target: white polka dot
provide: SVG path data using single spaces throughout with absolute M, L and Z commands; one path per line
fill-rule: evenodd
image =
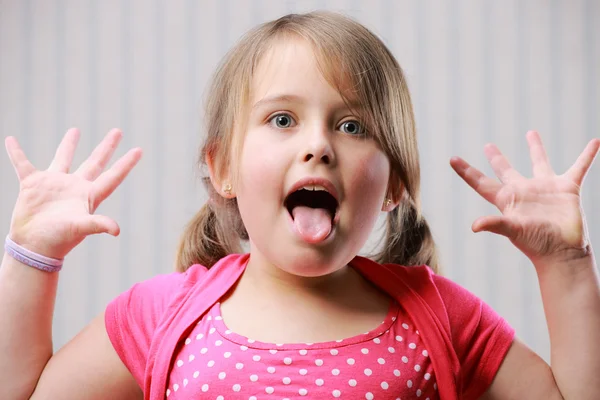
M 409 329 L 409 326 L 405 323 L 403 323 L 402 326 L 405 330 Z
M 212 316 L 209 315 L 207 319 L 209 321 L 213 320 L 212 319 Z
M 349 358 L 347 361 L 347 362 L 349 365 L 353 365 L 355 364 L 355 360 L 353 358 Z
M 214 327 L 209 330 L 209 334 L 213 334 L 216 330 Z
M 435 383 L 433 384 L 434 390 L 437 390 L 437 383 Z
M 243 351 L 249 350 L 248 349 L 248 347 L 243 345 L 239 347 L 241 348 L 240 349 Z
M 427 350 L 423 350 L 422 354 L 424 357 L 428 357 L 428 353 Z
M 304 343 L 309 346 L 313 344 L 314 343 Z
M 258 355 L 254 355 L 253 358 L 254 361 L 260 361 L 261 357 Z
M 225 352 L 224 355 L 225 358 L 229 358 L 231 356 L 231 352 Z
M 209 349 L 205 347 L 201 349 L 200 353 L 202 354 L 206 354 L 208 350 Z
M 274 392 L 274 388 L 272 387 L 267 387 L 266 386 L 265 391 L 268 394 L 272 394 Z
M 333 397 L 339 398 L 341 395 L 341 391 L 336 389 L 336 391 L 335 389 L 332 393 Z
M 412 388 L 413 384 L 412 380 L 408 380 L 407 382 L 407 386 L 408 388 Z
M 402 336 L 398 335 L 395 337 L 396 341 L 400 342 L 404 341 L 403 340 Z
M 253 343 L 256 341 L 254 340 L 249 338 L 247 339 L 248 343 Z
M 305 375 L 307 374 L 307 370 L 305 369 L 300 369 L 299 372 L 300 375 Z
M 357 381 L 354 379 L 350 379 L 348 383 L 350 385 L 348 386 L 355 387 L 357 385 Z
M 420 397 L 422 394 L 422 392 L 419 388 L 416 392 L 417 397 Z
M 291 383 L 291 379 L 288 377 L 284 377 L 282 381 L 285 385 L 287 385 Z
M 315 359 L 315 364 L 318 366 L 322 366 L 323 364 L 323 360 L 321 359 L 317 359 L 316 361 Z
M 385 390 L 387 390 L 389 388 L 389 384 L 387 382 L 383 381 L 382 383 L 381 381 L 381 388 Z
M 395 315 L 393 318 L 392 316 L 392 321 L 395 321 L 396 319 Z
M 268 351 L 272 354 L 276 354 L 277 352 L 277 350 L 276 349 L 272 349 Z
M 207 364 L 208 367 L 213 367 L 215 365 L 215 361 L 214 360 L 210 360 Z
M 408 363 L 408 358 L 405 356 L 402 357 L 402 362 L 404 363 Z
M 292 363 L 292 359 L 290 357 L 286 357 L 285 359 L 284 357 L 284 362 L 286 365 L 290 365 Z
M 316 385 L 318 386 L 322 386 L 324 384 L 324 380 L 322 379 L 317 379 L 315 382 Z
M 220 316 L 217 316 L 216 315 L 215 320 L 221 320 L 224 319 Z
M 338 343 L 341 343 L 343 340 L 344 339 L 340 339 L 335 341 Z
M 215 399 L 218 400 L 224 400 L 224 397 L 221 395 L 220 395 Z
M 209 388 L 209 385 L 208 384 L 204 384 L 201 388 L 202 392 L 207 392 Z
M 331 349 L 330 353 L 333 355 L 337 355 L 339 353 L 337 349 Z
M 167 398 L 169 396 L 171 392 L 170 389 L 167 389 L 166 394 Z
M 374 343 L 378 344 L 382 341 L 378 338 L 374 338 L 373 341 Z
M 258 380 L 258 376 L 255 374 L 254 374 L 250 376 L 250 380 L 253 382 L 256 382 Z
M 301 355 L 305 355 L 307 354 L 307 350 L 303 349 L 299 351 L 300 356 Z
M 177 366 L 180 367 L 182 366 L 184 362 L 182 361 L 184 360 L 178 360 L 177 362 Z
M 415 371 L 418 372 L 421 370 L 420 364 L 419 366 L 418 364 L 414 366 Z
M 367 376 L 370 376 L 372 374 L 372 370 L 367 368 L 367 369 L 364 370 L 364 374 Z
M 187 338 L 185 342 L 185 345 L 189 345 L 191 343 L 191 339 L 189 338 Z
M 305 389 L 303 388 L 299 390 L 299 394 L 302 396 L 303 396 L 307 395 L 308 391 Z
M 199 375 L 199 371 L 195 371 L 193 375 L 193 378 L 197 378 Z
M 388 347 L 388 351 L 391 353 L 395 353 L 395 349 L 392 347 Z
M 340 370 L 338 369 L 334 369 L 330 372 L 332 372 L 332 375 L 337 376 L 340 374 Z
M 409 346 L 410 349 L 416 349 L 416 344 L 414 343 L 410 343 Z
M 378 358 L 378 363 L 382 365 L 385 364 L 385 359 L 381 358 Z
M 267 368 L 267 371 L 272 374 L 276 371 L 275 367 L 270 366 L 270 367 Z
M 193 354 L 189 356 L 188 361 L 190 362 L 194 360 L 195 358 L 195 357 Z
M 187 378 L 183 380 L 183 386 L 186 387 L 188 383 L 189 382 Z
M 284 345 L 280 343 L 275 345 L 278 346 L 280 347 Z
M 234 390 L 232 391 L 239 392 L 241 389 L 241 385 L 239 384 L 234 384 L 232 388 Z
M 216 346 L 221 346 L 223 342 L 221 340 L 217 340 L 215 343 Z
M 399 370 L 397 369 L 396 368 L 393 372 L 395 376 L 399 377 L 401 374 Z
M 361 353 L 366 354 L 370 353 L 368 352 L 370 351 L 366 348 L 362 348 L 364 349 L 361 349 Z
M 225 333 L 227 335 L 231 334 L 233 332 L 230 330 L 226 330 Z
M 174 384 L 173 388 L 175 392 L 179 389 L 179 385 L 178 384 Z
M 370 392 L 367 392 L 365 396 L 366 399 L 368 400 L 372 400 L 374 399 L 374 395 Z
M 419 335 L 420 335 L 419 331 L 417 330 L 416 329 L 416 334 Z
M 225 379 L 226 375 L 226 373 L 225 372 L 221 372 L 218 374 L 218 378 L 221 380 Z
M 236 369 L 240 370 L 244 367 L 243 363 L 236 363 Z
M 429 380 L 431 376 L 430 373 L 425 373 L 424 378 L 427 380 Z

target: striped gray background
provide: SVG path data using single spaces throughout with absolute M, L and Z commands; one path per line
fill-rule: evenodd
M 126 134 L 119 155 L 132 146 L 142 146 L 146 155 L 132 174 L 99 211 L 117 219 L 123 229 L 119 239 L 106 236 L 89 238 L 69 255 L 60 283 L 55 322 L 55 345 L 61 346 L 106 305 L 108 301 L 135 282 L 172 269 L 175 246 L 182 227 L 204 200 L 205 194 L 195 177 L 194 162 L 200 139 L 200 106 L 207 81 L 221 56 L 243 32 L 258 23 L 289 13 L 322 8 L 342 11 L 359 19 L 384 39 L 406 70 L 415 102 L 422 156 L 424 209 L 440 246 L 445 273 L 487 301 L 516 328 L 519 335 L 545 358 L 549 357 L 547 333 L 535 273 L 525 258 L 503 238 L 469 232 L 475 217 L 495 211 L 455 176 L 447 164 L 451 155 L 460 155 L 489 173 L 482 150 L 484 144 L 493 140 L 526 175 L 530 170 L 524 132 L 532 127 L 541 131 L 555 167 L 560 172 L 569 166 L 590 138 L 599 133 L 600 2 L 592 0 L 520 1 L 463 0 L 451 1 L 389 0 L 367 1 L 349 0 L 278 1 L 114 0 L 0 0 L 0 128 L 2 136 L 16 135 L 35 166 L 46 168 L 62 135 L 68 127 L 77 126 L 84 132 L 75 162 L 81 162 L 110 127 L 121 127 Z M 0 226 L 7 232 L 18 185 L 7 156 L 0 156 Z M 596 164 L 587 179 L 584 194 L 592 240 L 600 248 L 600 166 Z

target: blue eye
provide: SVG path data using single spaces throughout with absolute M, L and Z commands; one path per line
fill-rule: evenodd
M 273 125 L 273 124 L 278 128 L 282 129 L 289 128 L 295 125 L 295 122 L 293 118 L 288 114 L 284 113 L 274 115 L 272 118 L 269 119 L 269 123 Z
M 342 123 L 339 129 L 343 132 L 347 134 L 354 135 L 359 135 L 364 133 L 364 129 L 358 121 L 351 120 Z

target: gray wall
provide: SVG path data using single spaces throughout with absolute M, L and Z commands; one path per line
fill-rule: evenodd
M 393 1 L 246 1 L 143 0 L 121 1 L 33 0 L 0 0 L 0 129 L 2 136 L 16 135 L 35 166 L 46 168 L 63 133 L 70 125 L 82 128 L 83 135 L 75 162 L 80 162 L 111 127 L 121 127 L 126 134 L 119 155 L 132 146 L 142 146 L 146 155 L 129 178 L 98 211 L 116 218 L 123 230 L 119 239 L 106 236 L 89 238 L 69 255 L 61 277 L 55 322 L 55 344 L 61 346 L 106 305 L 108 301 L 135 282 L 172 269 L 174 251 L 181 228 L 206 198 L 195 176 L 194 161 L 200 139 L 200 106 L 205 86 L 220 57 L 244 31 L 258 23 L 290 12 L 325 8 L 343 11 L 358 18 L 386 41 L 406 71 L 415 102 L 422 153 L 424 210 L 438 241 L 446 274 L 487 301 L 516 328 L 519 335 L 545 358 L 549 357 L 547 332 L 534 270 L 525 258 L 503 238 L 469 231 L 475 217 L 496 211 L 458 179 L 448 166 L 448 159 L 457 153 L 489 173 L 482 149 L 484 144 L 494 140 L 525 175 L 531 171 L 524 134 L 530 127 L 541 131 L 556 170 L 564 171 L 592 137 L 599 134 L 600 2 L 592 0 L 537 1 L 425 1 L 415 0 Z M 6 234 L 19 185 L 6 155 L 0 155 L 0 226 Z M 600 212 L 593 206 L 600 202 L 600 165 L 594 166 L 585 185 L 584 198 L 593 243 L 600 249 Z

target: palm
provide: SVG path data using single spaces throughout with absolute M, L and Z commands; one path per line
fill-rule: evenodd
M 584 249 L 587 245 L 587 236 L 581 205 L 580 191 L 583 180 L 600 146 L 600 141 L 594 140 L 589 144 L 573 166 L 564 175 L 556 175 L 550 166 L 538 134 L 532 131 L 528 136 L 534 173 L 531 179 L 525 178 L 512 168 L 506 159 L 494 145 L 486 146 L 486 154 L 500 182 L 486 176 L 460 158 L 452 158 L 451 165 L 460 176 L 483 197 L 500 210 L 503 215 L 481 217 L 473 223 L 473 231 L 486 230 L 506 236 L 522 251 L 533 260 L 551 256 L 570 249 Z
M 78 132 L 72 129 L 65 136 L 58 149 L 54 161 L 47 171 L 38 171 L 29 162 L 13 138 L 8 138 L 6 142 L 7 149 L 20 181 L 20 192 L 14 209 L 10 234 L 13 240 L 25 244 L 33 250 L 53 258 L 62 258 L 88 235 L 96 233 L 106 232 L 115 235 L 119 232 L 118 224 L 110 218 L 93 214 L 103 200 L 111 194 L 127 175 L 142 155 L 139 149 L 134 149 L 120 159 L 108 170 L 103 172 L 121 137 L 120 132 L 112 130 L 75 173 L 68 173 L 78 138 Z

